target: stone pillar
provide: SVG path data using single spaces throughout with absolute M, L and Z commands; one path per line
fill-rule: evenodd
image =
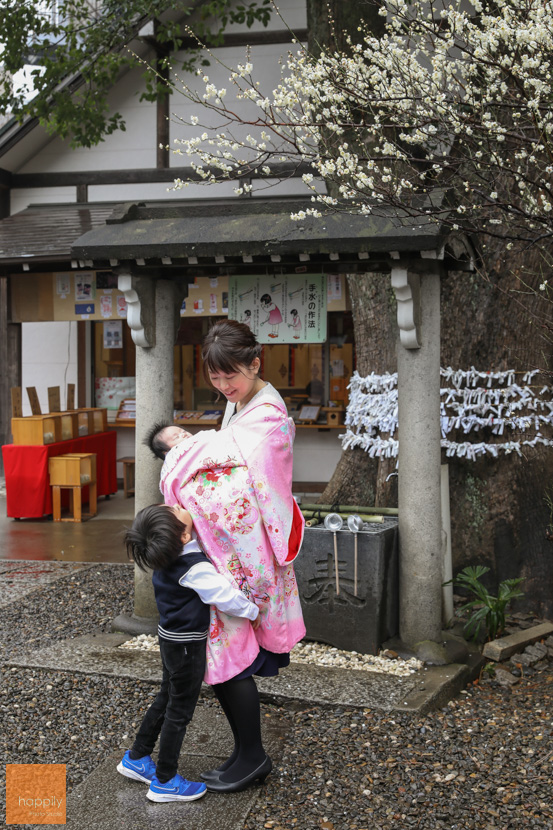
M 440 641 L 442 605 L 442 559 L 440 481 L 440 286 L 439 266 L 428 263 L 428 271 L 420 276 L 408 273 L 406 268 L 393 268 L 392 279 L 398 301 L 398 320 L 400 324 L 400 340 L 398 347 L 399 432 L 398 489 L 400 561 L 400 638 L 409 646 L 425 640 Z
M 133 339 L 136 344 L 136 399 L 137 403 L 135 457 L 135 512 L 148 505 L 162 501 L 159 485 L 161 462 L 154 459 L 148 447 L 143 443 L 147 432 L 156 421 L 172 421 L 174 408 L 173 389 L 174 346 L 180 301 L 178 293 L 178 283 L 165 279 L 154 279 L 150 277 L 135 277 L 130 275 L 119 275 L 119 288 L 124 291 L 128 306 L 127 320 L 132 330 Z M 135 566 L 135 580 L 134 609 L 132 619 L 121 615 L 113 623 L 114 628 L 132 633 L 152 633 L 157 630 L 158 613 L 156 608 L 150 572 L 144 572 Z

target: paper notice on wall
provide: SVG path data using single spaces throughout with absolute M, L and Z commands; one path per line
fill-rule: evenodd
M 70 273 L 55 273 L 56 287 L 56 292 L 60 297 L 60 299 L 65 299 L 69 295 L 70 291 Z
M 327 298 L 328 302 L 337 301 L 342 299 L 342 279 L 340 274 L 329 274 L 327 277 Z
M 103 334 L 104 348 L 109 349 L 122 348 L 122 321 L 105 321 L 103 324 Z
M 184 301 L 180 313 L 181 317 L 221 315 L 226 314 L 228 310 L 228 277 L 222 276 L 217 278 L 197 277 L 194 282 L 188 285 L 188 296 Z
M 118 294 L 117 299 L 117 313 L 119 317 L 126 319 L 127 315 L 127 304 L 124 296 Z
M 95 276 L 94 272 L 82 272 L 75 275 L 75 302 L 80 303 L 87 302 L 95 298 L 96 288 Z
M 100 298 L 100 309 L 102 317 L 111 317 L 113 309 L 112 294 L 103 294 Z

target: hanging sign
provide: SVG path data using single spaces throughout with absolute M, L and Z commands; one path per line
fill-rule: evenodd
M 291 343 L 324 343 L 327 336 L 327 288 L 325 275 L 291 275 L 237 276 L 229 277 L 229 318 L 237 320 L 249 326 L 261 344 Z

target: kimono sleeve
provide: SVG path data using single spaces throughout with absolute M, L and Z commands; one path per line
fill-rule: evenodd
M 208 430 L 197 434 L 176 446 L 168 453 L 161 472 L 160 489 L 164 497 L 165 502 L 170 505 L 181 504 L 181 490 L 191 478 L 203 471 L 219 468 L 230 468 L 245 465 L 240 452 L 233 439 L 232 434 L 227 431 Z
M 292 494 L 294 424 L 280 408 L 270 404 L 263 404 L 252 411 L 233 427 L 233 439 L 247 466 L 249 480 L 256 493 L 259 511 L 275 557 L 280 566 L 290 562 L 297 556 L 303 539 L 304 519 Z

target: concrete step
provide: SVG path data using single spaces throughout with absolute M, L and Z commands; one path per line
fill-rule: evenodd
M 222 830 L 243 830 L 245 819 L 252 808 L 262 787 L 270 785 L 271 779 L 278 779 L 278 766 L 288 729 L 287 719 L 275 712 L 262 720 L 264 746 L 274 762 L 273 771 L 264 784 L 256 784 L 241 793 L 224 794 L 208 793 L 199 800 L 191 802 L 154 803 L 145 798 L 149 785 L 126 778 L 115 771 L 126 747 L 122 747 L 119 753 L 108 756 L 67 798 L 67 821 L 65 826 L 70 830 Z M 227 757 L 232 748 L 230 730 L 222 713 L 218 708 L 199 705 L 185 737 L 179 764 L 179 772 L 187 779 L 200 781 L 199 773 L 218 765 Z M 44 825 L 32 825 L 32 830 L 38 830 Z

